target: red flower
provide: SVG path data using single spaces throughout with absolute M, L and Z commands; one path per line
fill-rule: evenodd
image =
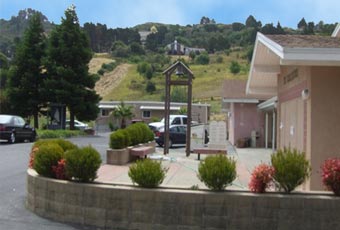
M 68 179 L 65 173 L 65 165 L 66 163 L 65 159 L 61 159 L 60 161 L 59 159 L 57 166 L 52 166 L 52 169 L 55 174 L 55 178 L 64 180 L 67 179 Z
M 322 170 L 322 181 L 328 190 L 333 191 L 335 195 L 340 195 L 340 159 L 338 158 L 330 158 L 326 160 L 325 161 L 321 168 Z
M 264 193 L 267 187 L 268 188 L 269 187 L 273 179 L 274 172 L 274 168 L 273 167 L 263 163 L 259 165 L 253 170 L 253 171 L 251 175 L 250 183 L 248 184 L 249 188 L 252 192 L 259 193 Z

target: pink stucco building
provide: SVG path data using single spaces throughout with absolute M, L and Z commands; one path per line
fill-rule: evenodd
M 302 35 L 265 35 L 258 33 L 256 39 L 251 67 L 246 89 L 247 95 L 266 95 L 272 98 L 261 105 L 268 111 L 272 111 L 272 117 L 277 144 L 277 148 L 289 147 L 296 148 L 305 154 L 306 158 L 311 162 L 312 170 L 311 178 L 302 188 L 308 190 L 324 190 L 321 182 L 320 167 L 325 160 L 330 157 L 340 157 L 340 120 L 340 38 L 337 37 L 340 27 L 338 26 L 332 37 L 328 36 Z
M 223 87 L 223 99 L 222 99 L 224 111 L 228 114 L 228 140 L 234 145 L 240 147 L 265 147 L 265 113 L 257 108 L 258 104 L 268 98 L 268 96 L 264 96 L 258 95 L 254 96 L 250 95 L 246 95 L 246 87 L 247 81 L 245 80 L 234 79 L 224 80 Z

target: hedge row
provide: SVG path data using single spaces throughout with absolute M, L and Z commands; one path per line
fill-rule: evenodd
M 151 129 L 144 123 L 136 123 L 131 125 L 124 129 L 119 129 L 111 134 L 110 136 L 110 140 L 109 144 L 110 148 L 115 149 L 120 149 L 125 148 L 132 145 L 136 145 L 142 143 L 146 143 L 150 141 L 154 140 L 154 135 Z

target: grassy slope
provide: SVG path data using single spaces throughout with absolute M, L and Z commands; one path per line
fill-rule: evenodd
M 210 65 L 201 65 L 189 64 L 190 69 L 193 71 L 195 78 L 193 81 L 193 101 L 196 102 L 208 103 L 212 105 L 212 112 L 219 112 L 221 103 L 220 99 L 222 92 L 222 84 L 225 79 L 246 79 L 248 75 L 248 65 L 246 60 L 237 58 L 243 54 L 237 52 L 233 52 L 229 56 L 223 55 L 223 63 L 216 63 L 216 55 L 210 56 Z M 145 92 L 146 83 L 145 79 L 136 72 L 137 65 L 133 64 L 129 69 L 127 74 L 122 81 L 119 86 L 112 90 L 110 93 L 103 97 L 103 100 L 115 100 L 119 101 L 122 100 L 126 101 L 137 100 L 141 100 L 160 101 L 164 92 L 164 88 L 165 80 L 163 75 L 159 74 L 152 79 L 155 83 L 157 89 L 155 93 L 151 95 Z M 232 60 L 236 60 L 241 64 L 242 68 L 239 74 L 234 75 L 229 71 L 229 67 Z M 112 59 L 101 57 L 103 58 L 96 58 L 95 65 L 90 69 L 99 69 L 102 63 L 106 63 L 112 61 Z

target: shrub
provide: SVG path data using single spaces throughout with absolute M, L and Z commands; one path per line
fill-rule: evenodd
M 230 184 L 235 180 L 236 176 L 236 162 L 234 159 L 226 157 L 225 155 L 219 155 L 206 157 L 199 165 L 198 172 L 198 178 L 209 188 L 216 191 L 220 191 Z
M 39 138 L 39 139 L 43 139 L 60 138 L 66 138 L 74 136 L 81 136 L 85 134 L 83 130 L 37 130 L 37 131 Z
M 117 131 L 113 132 L 110 136 L 110 142 L 109 144 L 110 148 L 115 149 L 120 149 L 125 148 L 129 146 L 131 142 L 129 134 L 126 130 L 122 129 L 118 129 Z
M 55 178 L 63 180 L 68 179 L 68 177 L 66 175 L 65 165 L 66 163 L 65 159 L 61 159 L 57 162 L 59 163 L 55 166 L 52 166 L 52 171 L 54 172 Z
M 263 163 L 263 164 L 258 165 L 252 172 L 250 182 L 248 186 L 251 191 L 257 193 L 264 193 L 267 187 L 268 188 L 270 186 L 273 181 L 274 169 L 273 167 Z
M 167 170 L 167 169 L 161 167 L 161 162 L 153 161 L 150 159 L 146 159 L 142 160 L 138 160 L 137 162 L 130 166 L 128 174 L 133 183 L 137 183 L 139 186 L 148 188 L 152 188 L 156 187 L 162 183 L 165 177 Z
M 152 131 L 148 126 L 148 125 L 144 123 L 139 122 L 132 125 L 131 125 L 126 129 L 130 129 L 130 127 L 133 127 L 133 131 L 132 129 L 131 132 L 136 132 L 136 135 L 133 135 L 138 139 L 134 142 L 136 142 L 136 144 L 142 143 L 146 143 L 154 140 L 154 135 Z M 130 134 L 131 136 L 131 133 Z
M 195 63 L 201 65 L 208 65 L 210 61 L 209 55 L 205 52 L 195 57 Z
M 42 140 L 39 140 L 36 142 L 34 144 L 32 148 L 32 149 L 36 147 L 38 148 L 43 145 L 53 144 L 57 144 L 58 145 L 62 148 L 64 152 L 71 149 L 77 148 L 77 146 L 71 142 L 67 140 L 61 139 L 46 139 Z
M 338 158 L 330 158 L 325 161 L 321 168 L 322 170 L 322 181 L 328 190 L 332 191 L 335 195 L 340 196 L 340 159 Z
M 143 143 L 143 132 L 138 125 L 138 123 L 136 123 L 131 125 L 126 128 L 126 133 L 127 131 L 129 138 L 130 136 L 131 144 L 132 145 L 136 145 L 140 143 Z
M 74 180 L 82 182 L 87 182 L 92 181 L 96 178 L 97 174 L 97 170 L 99 169 L 101 162 L 101 158 L 99 154 L 92 146 L 75 149 L 70 150 L 65 153 L 66 167 L 65 165 L 66 173 L 67 177 Z
M 236 61 L 232 61 L 230 66 L 229 69 L 231 73 L 236 74 L 240 72 L 241 68 L 240 64 Z
M 41 145 L 34 155 L 34 160 L 33 167 L 37 172 L 39 174 L 43 176 L 50 177 L 55 177 L 55 175 L 52 169 L 52 167 L 58 165 L 58 160 L 62 159 L 64 151 L 63 150 L 58 144 L 52 143 L 50 143 L 45 145 Z
M 275 182 L 279 185 L 280 189 L 283 189 L 286 193 L 290 193 L 292 191 L 298 186 L 302 184 L 310 175 L 311 170 L 310 163 L 305 158 L 304 153 L 300 152 L 296 149 L 284 148 L 283 150 L 279 150 L 271 156 L 271 161 L 273 168 L 274 166 L 275 173 L 273 177 Z

